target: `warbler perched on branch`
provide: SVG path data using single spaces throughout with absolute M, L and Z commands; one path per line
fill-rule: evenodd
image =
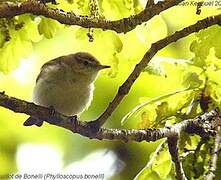
M 92 100 L 94 87 L 93 83 L 95 80 L 100 70 L 111 67 L 106 65 L 101 65 L 99 61 L 95 57 L 88 53 L 84 52 L 79 52 L 77 53 L 59 57 L 48 62 L 43 65 L 39 74 L 37 78 L 33 93 L 33 101 L 38 105 L 49 107 L 53 107 L 53 109 L 65 115 L 69 116 L 78 115 L 87 108 L 90 104 Z M 30 116 L 24 123 L 25 126 L 35 125 L 40 126 L 42 125 L 43 121 Z

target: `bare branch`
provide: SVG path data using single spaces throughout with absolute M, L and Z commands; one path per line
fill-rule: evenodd
M 176 175 L 178 180 L 186 180 L 185 174 L 182 167 L 182 164 L 179 158 L 178 147 L 178 136 L 176 136 L 168 138 L 168 143 L 169 151 L 171 155 L 172 161 L 173 161 L 175 165 Z
M 217 166 L 217 161 L 220 149 L 221 138 L 221 134 L 219 133 L 221 133 L 220 126 L 217 129 L 217 134 L 216 134 L 214 146 L 213 151 L 211 156 L 210 165 L 208 173 L 205 177 L 204 179 L 207 180 L 211 180 L 215 177 L 215 173 Z
M 89 28 L 101 28 L 104 30 L 112 30 L 118 33 L 125 33 L 134 29 L 138 25 L 142 24 L 142 23 L 147 21 L 156 15 L 169 8 L 174 6 L 183 1 L 184 0 L 165 0 L 164 2 L 160 2 L 144 10 L 137 15 L 133 15 L 129 17 L 114 21 L 107 20 L 102 18 L 97 19 L 92 17 L 83 16 L 77 15 L 72 12 L 66 12 L 62 10 L 50 8 L 43 4 L 35 0 L 30 0 L 22 3 L 18 3 L 6 2 L 0 3 L 0 18 L 6 18 L 27 13 L 30 13 L 36 15 L 41 15 L 58 21 L 63 24 L 74 25 L 78 25 L 82 27 Z
M 89 122 L 78 121 L 76 117 L 69 117 L 57 112 L 53 113 L 52 117 L 50 108 L 48 108 L 36 105 L 33 103 L 29 102 L 5 95 L 4 93 L 0 93 L 0 106 L 4 107 L 18 113 L 24 113 L 31 116 L 45 121 L 51 124 L 64 128 L 73 132 L 92 139 L 97 139 L 101 140 L 105 139 L 112 140 L 120 140 L 125 142 L 134 141 L 140 142 L 141 141 L 155 141 L 167 137 L 173 137 L 188 129 L 195 129 L 197 134 L 198 132 L 196 126 L 200 129 L 205 129 L 204 124 L 208 124 L 212 126 L 207 126 L 203 133 L 210 133 L 210 130 L 214 128 L 213 125 L 216 118 L 219 115 L 218 110 L 213 110 L 205 114 L 192 119 L 185 120 L 170 127 L 161 128 L 157 129 L 152 128 L 146 129 L 136 129 L 138 130 L 133 129 L 129 130 L 125 129 L 116 129 L 100 128 L 97 130 L 93 129 L 93 128 Z
M 208 135 L 207 137 L 201 137 L 201 139 L 196 148 L 194 151 L 192 162 L 193 166 L 193 171 L 196 175 L 198 173 L 199 169 L 197 162 L 197 158 L 198 159 L 201 148 L 209 139 Z
M 162 49 L 173 42 L 174 42 L 195 32 L 197 32 L 208 27 L 213 25 L 218 24 L 221 22 L 221 13 L 220 15 L 212 16 L 199 21 L 193 25 L 187 27 L 179 31 L 175 32 L 175 33 L 160 40 L 155 43 L 153 43 L 151 47 L 146 53 L 140 62 L 137 64 L 132 72 L 123 84 L 120 86 L 118 91 L 116 95 L 105 111 L 100 115 L 97 120 L 96 119 L 97 124 L 103 125 L 120 103 L 125 96 L 127 95 L 131 88 L 134 83 L 144 69 L 148 64 L 154 55 L 161 49 Z

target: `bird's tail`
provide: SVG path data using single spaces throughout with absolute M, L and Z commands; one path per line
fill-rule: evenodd
M 30 117 L 22 124 L 25 126 L 30 126 L 35 125 L 39 127 L 42 126 L 43 123 L 44 122 L 38 119 L 32 118 L 34 117 Z

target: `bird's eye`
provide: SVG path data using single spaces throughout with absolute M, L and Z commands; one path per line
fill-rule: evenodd
M 84 61 L 83 63 L 84 65 L 88 65 L 89 64 L 88 61 Z

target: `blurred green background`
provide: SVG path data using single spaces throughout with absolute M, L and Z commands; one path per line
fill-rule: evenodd
M 36 78 L 41 66 L 49 60 L 62 55 L 83 51 L 89 52 L 96 56 L 103 64 L 111 65 L 113 69 L 103 71 L 99 76 L 95 83 L 95 88 L 93 101 L 90 107 L 81 116 L 81 120 L 92 120 L 99 116 L 104 110 L 115 95 L 119 87 L 125 80 L 133 69 L 135 64 L 141 59 L 152 43 L 182 28 L 194 23 L 198 20 L 221 12 L 216 6 L 202 7 L 202 15 L 195 15 L 196 7 L 192 6 L 176 6 L 158 15 L 148 22 L 141 25 L 132 31 L 125 34 L 117 34 L 114 32 L 94 29 L 94 42 L 89 42 L 87 35 L 88 29 L 84 29 L 76 26 L 62 26 L 54 21 L 50 21 L 51 25 L 46 30 L 47 21 L 43 26 L 42 35 L 26 30 L 39 40 L 32 42 L 31 51 L 25 57 L 19 59 L 16 66 L 10 69 L 11 63 L 13 67 L 14 61 L 6 61 L 0 60 L 0 65 L 9 68 L 8 72 L 0 73 L 0 91 L 4 91 L 9 95 L 29 101 L 32 99 L 32 92 Z M 0 175 L 25 171 L 36 172 L 40 169 L 45 169 L 45 172 L 58 172 L 67 171 L 74 164 L 87 172 L 91 172 L 91 167 L 86 166 L 92 162 L 95 164 L 104 163 L 97 168 L 108 176 L 113 179 L 133 179 L 146 164 L 150 154 L 160 142 L 150 143 L 138 143 L 132 142 L 126 143 L 114 141 L 106 141 L 92 140 L 70 132 L 64 129 L 49 125 L 46 122 L 41 128 L 35 127 L 25 127 L 21 124 L 29 117 L 23 114 L 17 114 L 4 108 L 0 107 Z M 147 72 L 143 72 L 132 88 L 130 92 L 104 126 L 112 128 L 138 128 L 142 126 L 140 115 L 134 116 L 126 121 L 122 127 L 121 123 L 121 119 L 134 107 L 141 102 L 143 98 L 149 99 L 175 91 L 183 88 L 182 82 L 183 74 L 183 69 L 175 66 L 169 62 L 171 58 L 182 60 L 192 59 L 193 55 L 189 50 L 191 42 L 196 38 L 193 34 L 170 45 L 162 50 L 153 58 L 152 62 L 159 62 L 167 59 L 166 63 L 161 64 L 167 76 L 157 76 Z M 113 19 L 118 19 L 130 15 L 131 13 L 137 13 L 143 9 L 144 2 L 133 1 L 133 12 L 129 8 L 121 10 L 126 5 L 130 5 L 129 1 L 118 2 L 113 0 L 109 2 L 102 1 L 102 9 L 103 14 L 106 18 Z M 79 0 L 72 4 L 76 12 L 83 14 L 87 12 L 86 6 L 82 5 L 82 9 L 78 11 L 77 7 Z M 71 10 L 67 2 L 60 2 L 59 7 L 65 10 Z M 15 50 L 12 48 L 8 50 L 11 54 L 12 58 L 17 56 Z M 21 43 L 18 47 L 24 51 L 30 51 Z M 13 37 L 5 46 L 11 43 L 11 46 L 16 46 Z M 12 32 L 12 36 L 19 36 L 19 32 Z M 49 28 L 54 28 L 52 32 L 46 32 Z M 112 160 L 104 159 L 109 156 Z M 36 25 L 35 29 L 39 22 L 35 20 Z M 97 162 L 98 158 L 103 161 Z M 5 53 L 2 49 L 1 54 Z M 78 171 L 72 167 L 76 172 Z

